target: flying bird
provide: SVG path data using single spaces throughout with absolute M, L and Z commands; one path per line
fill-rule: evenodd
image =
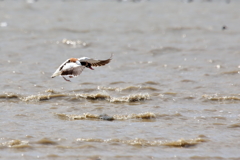
M 90 68 L 88 69 L 95 70 L 91 67 L 94 67 L 103 66 L 107 64 L 111 61 L 112 57 L 112 54 L 111 57 L 109 59 L 103 60 L 99 60 L 91 58 L 86 57 L 78 58 L 71 58 L 67 59 L 64 63 L 60 65 L 56 71 L 55 71 L 51 77 L 53 78 L 57 76 L 62 76 L 64 79 L 65 80 L 70 82 L 70 80 L 66 78 L 73 78 L 79 76 L 85 68 Z

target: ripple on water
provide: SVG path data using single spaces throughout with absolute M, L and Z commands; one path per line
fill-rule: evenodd
M 230 125 L 229 124 L 228 128 L 240 128 L 240 123 L 235 123 Z
M 161 55 L 173 53 L 178 53 L 182 50 L 181 49 L 173 47 L 161 47 L 163 48 L 159 48 L 150 50 L 150 54 L 151 52 L 154 56 L 157 55 Z
M 56 113 L 59 119 L 66 120 L 100 120 L 98 119 L 107 120 L 131 120 L 135 119 L 142 120 L 156 120 L 154 119 L 165 117 L 163 118 L 168 119 L 170 116 L 172 120 L 173 117 L 183 117 L 180 113 L 172 114 L 174 115 L 162 114 L 149 112 L 145 112 L 145 113 L 132 114 L 128 114 L 124 115 L 116 114 L 112 116 L 110 116 L 106 114 L 102 114 L 100 115 L 88 113 L 84 113 L 81 115 L 75 115 L 60 113 Z
M 6 142 L 0 143 L 1 148 L 9 147 L 10 148 L 28 148 L 32 146 L 30 146 L 28 141 L 23 141 L 16 139 L 15 140 L 11 140 Z
M 147 81 L 142 84 L 153 85 L 159 85 L 160 83 L 152 81 Z
M 202 97 L 205 99 L 213 101 L 229 101 L 238 100 L 236 101 L 240 100 L 240 99 L 239 95 L 235 96 L 236 95 L 228 96 L 214 95 L 203 95 Z
M 91 142 L 108 143 L 120 143 L 135 146 L 159 146 L 176 147 L 182 147 L 186 148 L 190 147 L 195 146 L 201 143 L 209 141 L 207 139 L 199 138 L 200 137 L 193 139 L 182 139 L 175 141 L 167 141 L 153 140 L 149 140 L 137 138 L 128 140 L 118 139 L 104 139 L 86 138 L 79 138 L 75 140 L 78 142 Z
M 73 48 L 78 47 L 88 47 L 90 44 L 86 42 L 79 40 L 73 40 L 67 39 L 63 39 L 61 42 L 61 43 L 71 47 L 75 47 Z M 58 41 L 57 43 L 59 43 Z
M 195 146 L 201 143 L 209 141 L 207 139 L 198 137 L 199 138 L 189 139 L 182 139 L 174 141 L 160 140 L 156 140 L 152 139 L 152 140 L 138 138 L 130 139 L 110 138 L 110 139 L 90 138 L 78 138 L 73 141 L 82 142 L 95 142 L 100 143 L 119 144 L 124 144 L 132 146 L 156 146 L 179 147 L 190 147 Z M 96 146 L 94 145 L 88 144 L 84 144 L 80 146 L 69 146 L 63 145 L 65 144 L 58 143 L 47 138 L 44 138 L 36 142 L 23 141 L 19 140 L 11 140 L 6 142 L 0 143 L 1 148 L 32 148 L 39 147 L 39 145 L 43 145 L 45 146 L 49 145 L 53 145 L 60 149 L 65 149 L 86 148 L 96 148 Z M 33 144 L 30 147 L 29 143 Z
M 54 145 L 58 144 L 58 143 L 54 141 L 47 138 L 43 138 L 35 143 L 39 144 L 50 145 Z
M 3 94 L 0 94 L 0 98 L 3 99 L 15 98 L 19 98 L 19 95 L 15 93 L 7 93 Z
M 240 73 L 240 71 L 238 70 L 234 70 L 232 71 L 228 71 L 220 73 L 222 74 L 225 75 L 223 74 L 230 75 L 235 75 Z
M 111 82 L 110 85 L 121 84 L 127 83 L 123 81 L 117 81 L 115 82 Z
M 101 90 L 115 91 L 119 92 L 124 91 L 132 91 L 147 90 L 154 91 L 158 91 L 158 89 L 154 87 L 148 86 L 144 86 L 138 85 L 140 86 L 130 86 L 122 88 L 123 87 L 107 87 L 99 86 L 98 89 Z
M 4 94 L 0 95 L 0 98 L 5 99 L 14 98 L 25 102 L 49 100 L 55 98 L 59 98 L 66 97 L 71 100 L 79 99 L 96 100 L 104 100 L 112 103 L 131 102 L 142 101 L 150 99 L 150 95 L 147 93 L 143 93 L 130 94 L 127 96 L 118 97 L 114 97 L 110 96 L 107 92 L 91 93 L 70 94 L 59 93 L 57 94 L 51 94 L 55 91 L 50 91 L 50 94 L 42 94 L 26 96 L 23 96 L 15 94 Z

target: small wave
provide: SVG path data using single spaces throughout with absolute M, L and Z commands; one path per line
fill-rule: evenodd
M 51 159 L 54 159 L 60 157 L 59 155 L 55 154 L 49 154 L 47 157 Z M 62 159 L 62 156 L 61 157 Z M 67 158 L 66 157 L 66 159 L 67 159 Z
M 110 100 L 110 102 L 133 102 L 146 100 L 150 98 L 150 96 L 147 92 L 147 94 L 135 94 L 127 96 L 125 96 L 118 98 L 112 97 Z
M 170 95 L 174 96 L 178 94 L 175 92 L 165 92 L 162 94 Z
M 81 85 L 95 85 L 95 83 L 88 82 L 85 82 L 81 83 Z
M 177 53 L 181 51 L 181 49 L 173 47 L 163 47 L 161 48 L 153 49 L 148 52 L 152 53 L 154 55 L 160 55 L 172 53 Z
M 55 145 L 58 143 L 54 141 L 47 138 L 44 138 L 36 142 L 38 144 L 51 145 Z
M 122 84 L 126 82 L 123 81 L 118 81 L 114 82 L 109 83 L 112 85 L 117 84 Z
M 46 92 L 45 93 L 57 94 L 59 93 L 55 91 L 52 89 L 48 89 L 44 91 Z
M 66 94 L 56 93 L 56 92 L 52 90 L 48 90 L 44 92 L 51 92 L 48 94 L 42 94 L 26 96 L 22 96 L 17 94 L 12 93 L 8 93 L 2 94 L 0 96 L 1 99 L 5 99 L 14 98 L 25 102 L 38 101 L 49 100 L 55 98 L 59 98 L 64 97 L 74 99 L 79 99 L 81 98 L 89 100 L 105 100 L 112 103 L 127 102 L 129 103 L 132 102 L 142 101 L 150 99 L 150 95 L 147 93 L 144 94 L 140 93 L 135 94 L 131 94 L 127 96 L 118 97 L 114 97 L 110 96 L 107 92 L 103 91 L 104 92 L 95 93 L 89 94 L 91 93 L 70 94 Z
M 19 98 L 19 95 L 18 94 L 10 93 L 6 93 L 4 94 L 0 94 L 0 98 L 4 99 L 13 98 Z
M 225 96 L 211 95 L 203 95 L 202 97 L 209 100 L 214 101 L 221 101 L 236 100 L 240 100 L 240 97 L 236 96 Z
M 89 45 L 89 43 L 81 41 L 82 40 L 74 40 L 64 39 L 60 42 L 63 44 L 65 44 L 72 47 L 88 47 Z M 58 41 L 57 43 L 59 43 Z
M 192 95 L 189 96 L 186 96 L 182 98 L 188 100 L 196 99 L 197 98 Z
M 209 28 L 195 27 L 181 26 L 178 26 L 174 27 L 170 27 L 166 30 L 174 31 L 178 31 L 193 30 L 212 30 L 210 28 L 208 29 Z
M 98 99 L 103 100 L 109 100 L 111 98 L 107 93 L 103 92 L 100 93 L 92 94 L 85 93 L 81 94 L 75 94 L 76 98 L 83 98 L 93 100 L 100 100 Z
M 46 95 L 41 94 L 37 95 L 33 95 L 24 97 L 20 97 L 20 100 L 27 102 L 30 101 L 37 101 L 48 100 L 52 98 L 62 97 L 66 97 L 69 95 L 63 94 L 50 94 Z
M 191 156 L 190 159 L 193 160 L 222 160 L 226 159 L 225 157 L 217 156 Z M 237 160 L 240 158 L 230 158 L 228 157 L 227 159 L 232 160 Z
M 83 115 L 70 115 L 58 113 L 56 115 L 61 119 L 77 120 L 92 119 L 100 119 L 100 116 L 98 115 L 87 113 L 83 113 Z
M 127 96 L 119 97 L 112 97 L 108 94 L 105 92 L 100 92 L 102 93 L 90 94 L 76 94 L 76 97 L 88 99 L 93 100 L 106 100 L 112 103 L 125 102 L 133 102 L 146 100 L 151 98 L 150 97 L 148 93 L 144 94 L 132 94 Z
M 213 116 L 210 118 L 221 120 L 227 120 L 227 118 L 222 116 Z
M 115 118 L 113 119 L 120 120 L 135 119 L 153 119 L 157 118 L 157 114 L 150 112 L 146 112 L 144 113 L 135 114 L 123 115 L 116 115 L 112 116 Z
M 190 83 L 188 82 L 192 83 L 196 83 L 196 81 L 187 79 L 183 79 L 185 80 L 181 80 L 181 82 Z
M 79 33 L 88 33 L 91 31 L 89 30 L 80 30 L 69 28 L 57 27 L 59 28 L 53 28 L 49 30 L 51 30 L 63 32 Z
M 98 89 L 101 90 L 118 91 L 116 92 L 127 91 L 143 90 L 147 90 L 156 91 L 159 89 L 149 86 L 144 86 L 138 85 L 140 86 L 129 86 L 124 88 L 118 87 L 108 87 L 98 86 Z
M 200 143 L 208 141 L 205 139 L 201 138 L 197 138 L 188 140 L 182 139 L 175 141 L 165 141 L 153 140 L 149 140 L 137 138 L 128 140 L 118 139 L 103 139 L 85 138 L 77 138 L 76 141 L 79 142 L 91 142 L 108 143 L 120 143 L 135 146 L 160 146 L 177 147 L 189 147 L 194 146 Z
M 236 123 L 229 125 L 228 128 L 239 128 L 240 127 L 240 123 Z
M 143 84 L 155 85 L 159 85 L 159 83 L 157 82 L 151 81 L 147 81 Z
M 82 149 L 86 148 L 87 149 L 92 148 L 96 149 L 94 148 L 98 148 L 94 145 L 89 144 L 86 144 L 77 146 L 69 145 L 65 146 L 67 145 L 59 145 L 55 146 L 56 148 L 61 149 Z M 66 158 L 64 159 L 72 159 L 70 158 L 69 157 L 69 156 Z M 78 157 L 74 159 L 79 159 L 79 157 Z M 62 155 L 61 158 L 63 157 Z M 74 143 L 76 143 L 75 141 Z
M 192 139 L 188 140 L 182 139 L 175 141 L 167 142 L 163 144 L 164 146 L 175 147 L 189 147 L 194 146 L 202 142 L 206 142 L 208 140 L 200 138 L 195 138 L 197 139 Z
M 132 119 L 147 120 L 153 120 L 157 118 L 169 116 L 170 115 L 162 114 L 158 114 L 150 112 L 144 112 L 146 113 L 133 114 L 121 115 L 117 114 L 117 115 L 110 116 L 106 114 L 96 115 L 97 114 L 84 113 L 81 115 L 71 115 L 60 113 L 56 113 L 57 117 L 63 120 L 95 120 L 99 120 L 99 119 L 111 121 L 114 120 L 128 120 Z M 180 115 L 173 115 L 176 116 L 182 116 Z
M 29 142 L 27 141 L 15 140 L 11 140 L 6 142 L 0 143 L 0 145 L 3 149 L 5 147 L 16 148 L 26 148 L 30 147 Z
M 211 123 L 214 125 L 227 125 L 225 123 L 221 123 L 217 122 L 219 123 Z
M 240 71 L 236 70 L 232 71 L 222 72 L 221 74 L 234 75 L 239 74 L 240 72 Z

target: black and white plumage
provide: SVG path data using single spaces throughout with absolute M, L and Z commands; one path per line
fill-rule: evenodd
M 94 67 L 103 66 L 107 64 L 111 61 L 112 57 L 112 54 L 111 57 L 109 59 L 103 60 L 99 60 L 86 57 L 78 58 L 73 58 L 67 59 L 64 63 L 60 65 L 56 71 L 55 71 L 51 77 L 53 78 L 57 76 L 61 76 L 67 81 L 71 81 L 65 77 L 72 78 L 79 76 L 85 68 L 90 68 L 88 69 L 95 70 L 91 67 Z

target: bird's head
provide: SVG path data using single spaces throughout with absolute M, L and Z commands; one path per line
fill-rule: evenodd
M 91 64 L 89 63 L 87 63 L 86 67 L 92 70 L 94 70 L 91 66 Z
M 84 66 L 92 70 L 95 70 L 91 67 L 91 63 L 85 62 L 80 62 L 82 66 Z

